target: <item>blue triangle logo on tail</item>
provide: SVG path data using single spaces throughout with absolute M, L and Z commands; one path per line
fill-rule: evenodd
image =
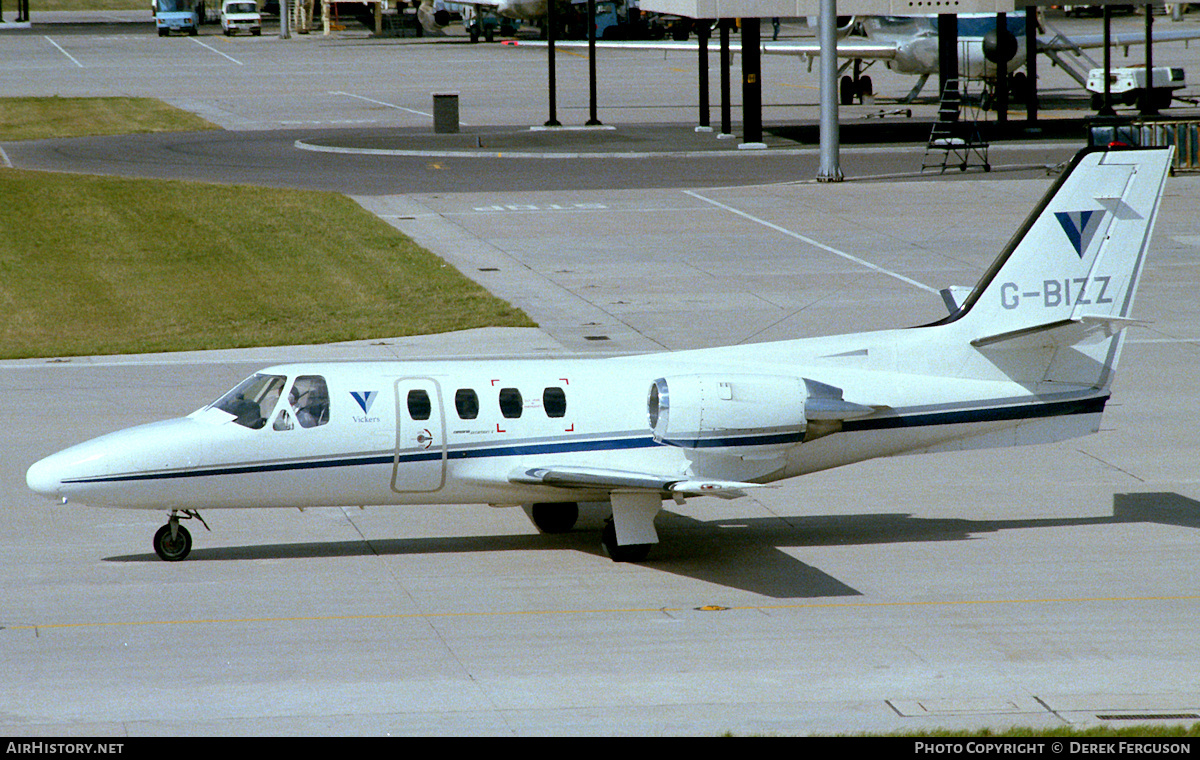
M 1103 210 L 1084 210 L 1072 212 L 1054 212 L 1056 217 L 1079 257 L 1082 258 L 1097 230 L 1103 217 Z

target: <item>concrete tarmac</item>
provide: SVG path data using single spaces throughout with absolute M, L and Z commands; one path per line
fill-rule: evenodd
M 193 411 L 259 367 L 282 360 L 455 356 L 550 356 L 688 348 L 920 324 L 944 315 L 937 288 L 973 284 L 1052 181 L 1043 169 L 817 185 L 808 178 L 703 184 L 695 167 L 671 168 L 683 181 L 506 189 L 488 179 L 495 162 L 464 161 L 459 190 L 354 190 L 352 173 L 316 161 L 308 174 L 340 190 L 533 316 L 540 328 L 287 348 L 128 357 L 45 358 L 0 363 L 1 421 L 10 438 L 0 465 L 0 577 L 0 734 L 11 736 L 342 735 L 791 735 L 942 729 L 1191 723 L 1199 719 L 1196 557 L 1200 524 L 1194 377 L 1200 350 L 1198 176 L 1170 178 L 1135 312 L 1150 324 L 1132 329 L 1101 434 L 1035 448 L 879 460 L 810 476 L 729 503 L 699 498 L 664 511 L 658 524 L 662 542 L 644 565 L 614 565 L 600 547 L 595 516 L 565 536 L 540 536 L 520 511 L 461 506 L 207 512 L 187 562 L 163 564 L 149 546 L 165 514 L 52 506 L 25 489 L 24 469 L 44 454 L 113 429 Z M 291 84 L 297 97 L 264 100 L 261 133 L 277 130 L 284 111 L 316 121 L 344 117 L 311 79 Z M 379 40 L 300 41 L 359 70 L 391 50 Z M 249 94 L 224 100 L 199 94 L 174 96 L 252 119 Z M 286 49 L 280 40 L 234 39 L 245 57 Z M 45 83 L 76 78 L 65 58 L 43 70 Z M 18 168 L 27 156 L 71 154 L 3 144 Z M 872 154 L 919 162 L 920 149 L 901 145 Z M 171 50 L 210 54 L 193 41 L 171 38 Z M 79 33 L 69 38 L 98 51 L 105 36 Z M 106 56 L 153 48 L 139 44 L 110 46 Z M 490 62 L 503 51 L 480 47 L 464 49 Z M 171 170 L 151 160 L 133 172 Z M 262 95 L 283 81 L 264 75 Z M 473 59 L 464 71 L 492 71 Z

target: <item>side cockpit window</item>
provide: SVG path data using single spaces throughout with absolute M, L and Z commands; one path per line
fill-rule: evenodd
M 260 429 L 265 425 L 267 416 L 273 411 L 287 379 L 283 376 L 259 373 L 245 380 L 214 403 L 214 407 L 234 416 L 234 421 L 238 424 L 251 429 Z
M 323 377 L 314 375 L 306 375 L 297 377 L 289 393 L 288 400 L 296 420 L 302 428 L 311 428 L 326 424 L 329 420 L 329 396 L 326 382 Z

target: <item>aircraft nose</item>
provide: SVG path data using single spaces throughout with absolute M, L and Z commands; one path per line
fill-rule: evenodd
M 61 499 L 62 477 L 61 459 L 57 453 L 36 462 L 28 469 L 26 479 L 28 487 L 33 491 L 41 495 L 54 499 Z

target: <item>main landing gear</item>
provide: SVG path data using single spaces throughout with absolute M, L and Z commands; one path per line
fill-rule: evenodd
M 153 544 L 156 554 L 164 561 L 180 561 L 186 558 L 190 552 L 192 545 L 192 539 L 189 531 L 178 523 L 180 519 L 198 519 L 207 530 L 211 530 L 198 512 L 191 510 L 176 510 L 172 509 L 168 522 L 157 531 L 154 537 Z
M 622 545 L 618 544 L 615 523 L 612 519 L 606 522 L 601 535 L 602 544 L 611 559 L 615 562 L 641 562 L 646 560 L 653 544 L 630 544 Z
M 641 562 L 646 560 L 653 545 L 658 540 L 653 525 L 654 517 L 661 507 L 661 499 L 655 495 L 633 494 L 613 494 L 613 516 L 607 520 L 601 534 L 601 542 L 609 557 L 616 562 Z M 553 534 L 569 532 L 576 526 L 580 513 L 579 504 L 572 502 L 528 504 L 527 513 L 535 525 L 542 533 Z M 618 522 L 623 522 L 625 543 L 618 541 Z
M 554 534 L 568 532 L 574 528 L 578 520 L 579 514 L 578 504 L 574 502 L 566 502 L 562 503 L 532 503 L 529 514 L 536 527 L 543 533 Z

